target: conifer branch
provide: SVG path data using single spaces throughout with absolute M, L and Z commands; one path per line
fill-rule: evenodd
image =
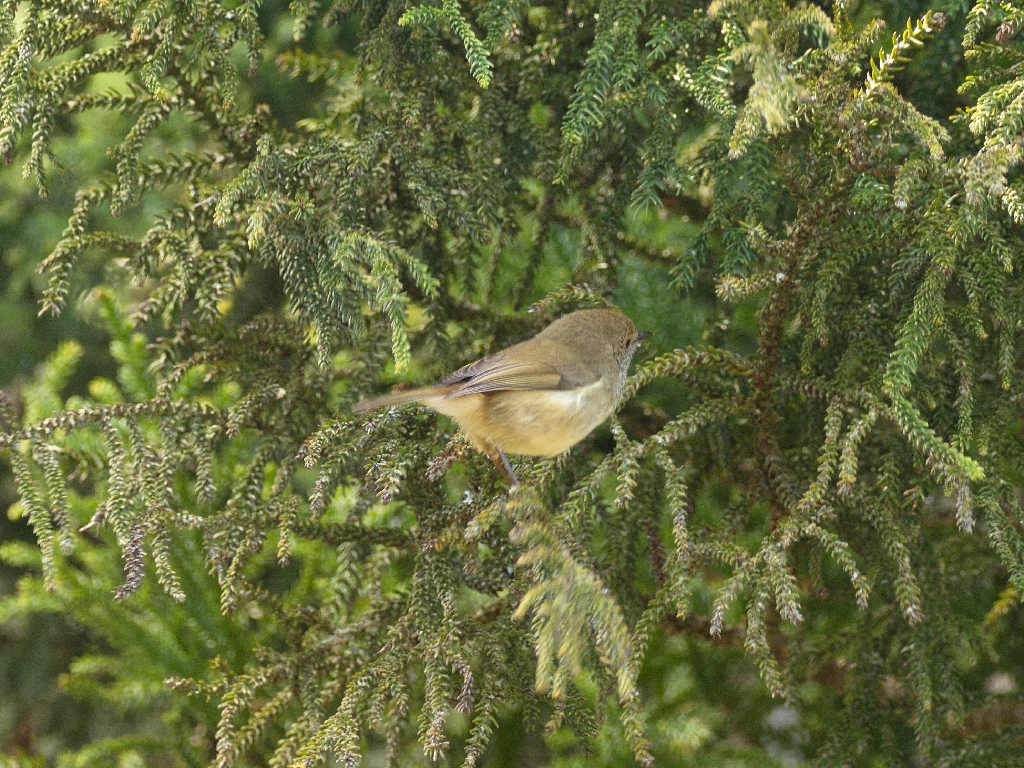
M 913 48 L 923 46 L 926 40 L 944 27 L 946 22 L 945 14 L 929 11 L 914 24 L 908 18 L 906 28 L 902 33 L 893 33 L 892 48 L 887 52 L 880 48 L 877 59 L 870 59 L 870 71 L 865 80 L 865 92 L 870 96 L 881 84 L 890 82 L 895 72 L 899 71 L 909 59 L 909 53 Z
M 489 58 L 489 50 L 477 36 L 462 14 L 457 0 L 444 0 L 441 9 L 423 5 L 417 6 L 405 12 L 398 22 L 401 26 L 428 26 L 444 24 L 459 38 L 465 47 L 467 60 L 472 75 L 482 88 L 486 88 L 490 85 L 493 75 L 493 66 Z
M 957 41 L 944 40 L 894 87 L 893 75 L 946 21 L 931 11 L 872 57 L 882 20 L 854 14 L 851 4 L 594 2 L 293 2 L 288 10 L 257 2 L 47 2 L 0 5 L 0 153 L 69 216 L 62 232 L 51 230 L 15 183 L 0 225 L 20 246 L 5 265 L 14 286 L 31 284 L 23 266 L 41 258 L 45 312 L 82 310 L 111 341 L 63 345 L 31 374 L 35 349 L 10 356 L 25 383 L 0 398 L 0 455 L 37 546 L 5 541 L 0 561 L 28 573 L 0 604 L 0 622 L 63 611 L 94 634 L 97 649 L 70 664 L 67 689 L 109 708 L 165 709 L 161 734 L 137 738 L 132 716 L 118 720 L 116 737 L 66 752 L 68 762 L 238 764 L 358 764 L 368 743 L 396 767 L 420 755 L 481 766 L 509 712 L 546 732 L 548 750 L 609 745 L 646 764 L 678 754 L 709 764 L 735 758 L 734 734 L 760 730 L 769 692 L 799 711 L 806 680 L 825 687 L 793 748 L 824 766 L 885 760 L 951 765 L 1020 761 L 1016 731 L 971 732 L 991 669 L 1005 670 L 1024 581 L 1024 539 L 1020 532 L 1021 256 L 1024 65 L 1019 2 L 978 2 L 967 15 L 962 58 L 947 66 Z M 527 337 L 563 312 L 616 303 L 656 337 L 636 365 L 613 423 L 557 459 L 513 458 L 523 483 L 515 494 L 445 420 L 413 406 L 360 419 L 351 404 L 388 386 L 418 386 Z M 729 679 L 749 707 L 705 706 L 740 647 L 755 673 Z M 290 50 L 260 29 L 291 29 L 302 50 Z M 950 122 L 929 118 L 959 98 L 968 106 Z M 680 724 L 672 685 L 686 695 L 688 723 Z M 699 655 L 702 686 L 692 687 L 687 670 Z

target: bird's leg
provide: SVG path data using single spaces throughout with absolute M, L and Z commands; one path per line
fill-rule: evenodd
M 514 489 L 518 486 L 519 482 L 514 470 L 504 453 L 499 448 L 493 447 L 487 452 L 489 457 L 498 468 L 509 483 L 511 488 Z

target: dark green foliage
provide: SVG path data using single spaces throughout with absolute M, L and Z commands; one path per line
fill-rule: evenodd
M 16 398 L 0 392 L 0 448 L 39 546 L 41 573 L 0 604 L 2 619 L 67 610 L 109 647 L 76 659 L 68 684 L 86 698 L 122 697 L 133 681 L 146 684 L 140 707 L 169 713 L 162 724 L 133 723 L 64 757 L 69 765 L 104 765 L 154 752 L 179 765 L 359 765 L 362 755 L 383 753 L 389 764 L 524 764 L 494 745 L 514 723 L 543 728 L 551 764 L 774 765 L 780 752 L 822 765 L 1017 765 L 1022 747 L 1019 700 L 986 701 L 986 679 L 1020 678 L 1024 552 L 1020 502 L 1024 478 L 1020 171 L 1024 133 L 1023 5 L 946 3 L 940 12 L 903 2 L 888 21 L 853 3 L 595 1 L 292 2 L 45 2 L 0 6 L 0 147 L 46 195 L 88 112 L 127 120 L 105 138 L 110 162 L 66 204 L 67 226 L 42 263 L 45 312 L 64 312 L 89 261 L 111 266 L 82 306 L 101 317 L 117 378 L 95 378 L 86 396 L 64 396 L 82 347 L 65 344 Z M 612 427 L 556 460 L 515 462 L 524 488 L 510 495 L 493 468 L 429 412 L 399 408 L 356 419 L 352 403 L 393 383 L 421 383 L 530 334 L 565 310 L 611 302 L 659 330 L 659 352 L 638 363 Z M 785 751 L 765 723 L 769 694 L 800 719 Z M 10 565 L 35 566 L 23 544 L 1 550 Z M 915 58 L 939 40 L 962 59 Z M 955 74 L 963 101 L 956 113 L 943 101 Z M 987 717 L 997 703 L 1013 716 Z

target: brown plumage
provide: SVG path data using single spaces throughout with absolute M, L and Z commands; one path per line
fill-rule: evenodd
M 647 333 L 637 331 L 631 319 L 613 309 L 579 310 L 561 317 L 537 335 L 453 372 L 433 385 L 364 400 L 354 407 L 355 413 L 365 413 L 378 408 L 410 402 L 418 402 L 454 419 L 474 446 L 488 455 L 514 486 L 518 482 L 504 453 L 551 457 L 570 449 L 610 415 L 622 395 L 631 359 Z

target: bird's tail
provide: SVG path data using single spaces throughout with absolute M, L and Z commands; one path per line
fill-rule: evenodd
M 449 386 L 439 387 L 435 386 L 425 387 L 391 393 L 384 395 L 363 400 L 353 406 L 353 413 L 362 414 L 385 407 L 423 400 L 428 398 L 442 396 L 453 388 Z

